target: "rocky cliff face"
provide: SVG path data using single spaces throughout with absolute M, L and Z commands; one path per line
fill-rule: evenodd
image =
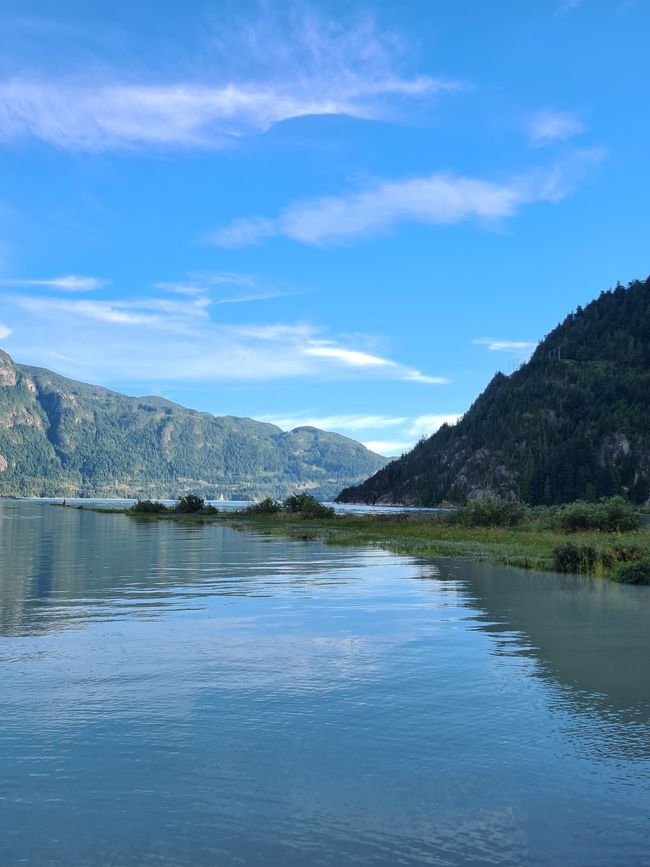
M 249 419 L 195 412 L 157 397 L 135 398 L 61 377 L 51 371 L 15 364 L 7 353 L 0 351 L 0 495 L 89 496 L 123 497 L 138 496 L 173 497 L 190 491 L 209 497 L 246 498 L 257 496 L 284 496 L 295 490 L 307 489 L 321 498 L 331 498 L 342 485 L 359 481 L 385 464 L 386 459 L 367 450 L 359 443 L 339 435 L 307 427 L 285 432 L 274 426 Z

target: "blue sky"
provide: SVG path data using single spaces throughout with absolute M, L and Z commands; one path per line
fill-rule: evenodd
M 510 371 L 565 314 L 617 282 L 647 277 L 650 193 L 647 47 L 650 7 L 641 0 L 410 0 L 406 3 L 154 2 L 4 2 L 0 19 L 0 343 L 16 359 L 133 394 L 159 394 L 199 410 L 267 419 L 288 428 L 307 422 L 355 437 L 384 454 L 397 454 L 466 410 L 497 369 Z

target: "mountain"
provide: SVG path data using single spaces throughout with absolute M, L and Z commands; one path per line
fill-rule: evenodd
M 393 461 L 362 484 L 340 492 L 339 502 L 404 503 L 426 506 L 489 496 L 547 505 L 622 493 L 638 504 L 650 501 L 650 279 L 605 292 L 583 309 L 579 307 L 541 341 L 529 361 L 509 376 L 498 372 L 462 419 L 454 427 L 446 425 L 397 461 Z
M 8 354 L 0 350 L 0 495 L 141 497 L 172 497 L 189 491 L 209 497 L 244 498 L 268 495 L 282 497 L 295 490 L 306 490 L 323 499 L 330 499 L 343 485 L 358 482 L 385 464 L 386 459 L 373 453 L 354 440 L 310 427 L 300 427 L 288 433 L 271 424 L 230 416 L 219 417 L 187 409 L 159 397 L 130 397 L 107 389 L 70 380 L 48 370 L 14 363 Z

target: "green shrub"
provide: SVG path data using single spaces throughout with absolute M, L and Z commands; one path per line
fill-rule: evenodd
M 191 514 L 201 512 L 206 508 L 204 498 L 189 494 L 178 498 L 175 508 L 175 511 L 182 514 Z
M 167 507 L 162 503 L 156 501 L 146 500 L 139 500 L 127 509 L 128 512 L 139 514 L 159 514 L 167 511 Z
M 568 532 L 576 532 L 590 530 L 595 530 L 605 532 L 622 532 L 639 529 L 639 518 L 630 503 L 620 496 L 593 503 L 579 500 L 560 507 L 554 511 L 551 520 L 552 527 Z
M 614 577 L 615 580 L 621 583 L 637 585 L 650 585 L 650 560 L 646 559 L 641 561 L 626 564 L 620 567 Z
M 285 499 L 282 507 L 285 512 L 292 514 L 299 514 L 304 518 L 310 519 L 323 518 L 329 518 L 334 516 L 335 512 L 333 508 L 325 506 L 311 495 L 304 493 L 294 493 Z
M 623 563 L 636 561 L 642 558 L 643 550 L 639 545 L 633 544 L 617 544 L 609 549 L 609 553 L 613 560 L 619 563 Z
M 443 519 L 448 522 L 468 527 L 507 527 L 516 526 L 522 523 L 526 516 L 526 509 L 522 504 L 493 499 L 473 500 L 465 506 L 447 514 Z
M 251 504 L 243 510 L 244 514 L 251 515 L 264 515 L 275 514 L 283 510 L 281 505 L 275 498 L 267 497 L 259 502 Z
M 594 571 L 598 560 L 598 556 L 596 550 L 591 546 L 581 546 L 570 543 L 554 548 L 553 555 L 553 567 L 555 571 L 563 573 L 575 574 L 582 573 L 590 573 Z

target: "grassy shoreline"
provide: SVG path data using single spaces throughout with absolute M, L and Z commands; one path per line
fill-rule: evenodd
M 320 540 L 328 544 L 376 547 L 398 554 L 427 558 L 442 556 L 544 571 L 557 571 L 557 548 L 571 544 L 595 552 L 595 559 L 589 568 L 579 568 L 577 572 L 615 579 L 619 567 L 629 558 L 627 552 L 634 551 L 635 560 L 650 560 L 650 532 L 644 528 L 621 532 L 585 531 L 570 533 L 542 526 L 537 521 L 526 521 L 516 526 L 471 527 L 447 522 L 434 515 L 403 513 L 393 515 L 377 514 L 351 514 L 307 519 L 300 515 L 284 513 L 255 515 L 232 512 L 219 512 L 215 514 L 194 514 L 169 511 L 158 514 L 134 514 L 125 509 L 92 506 L 93 511 L 109 514 L 127 514 L 133 521 L 171 521 L 189 524 L 221 524 L 240 530 L 250 529 L 261 533 L 305 540 Z
M 607 559 L 606 554 L 613 549 L 638 547 L 645 557 L 650 557 L 650 532 L 639 530 L 617 533 L 587 532 L 567 534 L 526 525 L 515 527 L 468 527 L 448 524 L 435 519 L 421 519 L 411 516 L 401 519 L 396 516 L 357 515 L 302 521 L 283 516 L 263 516 L 229 517 L 232 526 L 239 527 L 248 526 L 264 533 L 319 539 L 331 544 L 378 547 L 394 553 L 421 557 L 446 556 L 477 562 L 493 563 L 543 571 L 554 571 L 554 550 L 569 541 L 592 547 L 599 553 L 598 564 Z M 597 565 L 592 574 L 613 578 L 616 569 Z

